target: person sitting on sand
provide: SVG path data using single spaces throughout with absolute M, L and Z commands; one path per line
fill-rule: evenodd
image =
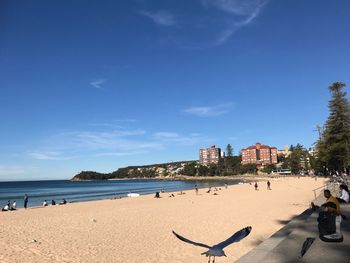
M 63 198 L 61 202 L 60 201 L 60 205 L 64 205 L 68 202 Z
M 10 206 L 10 210 L 13 211 L 17 210 L 16 209 L 16 202 L 15 200 L 12 204 L 12 206 Z
M 2 211 L 9 211 L 9 207 L 8 202 L 2 209 Z
M 44 200 L 43 204 L 41 205 L 45 207 L 46 206 L 48 206 L 47 200 Z
M 52 200 L 51 203 L 53 206 L 57 204 L 56 203 L 55 200 Z
M 339 186 L 340 190 L 340 196 L 336 198 L 339 202 L 340 203 L 349 203 L 349 190 L 347 186 L 348 185 L 342 184 Z
M 155 198 L 160 198 L 160 193 L 158 192 L 157 191 L 154 197 Z

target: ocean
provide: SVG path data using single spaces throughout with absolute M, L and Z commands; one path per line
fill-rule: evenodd
M 167 192 L 186 190 L 193 189 L 196 184 L 198 188 L 221 187 L 224 185 L 224 181 L 170 181 L 146 179 L 137 179 L 133 180 L 83 181 L 57 180 L 33 181 L 0 182 L 0 206 L 2 207 L 10 200 L 12 205 L 12 201 L 17 201 L 17 207 L 23 207 L 23 198 L 26 193 L 29 198 L 28 207 L 41 206 L 45 199 L 51 205 L 51 200 L 55 200 L 57 204 L 64 198 L 69 202 L 77 202 L 93 200 L 108 199 L 116 197 L 126 197 L 129 192 L 138 193 L 142 195 L 154 193 L 163 189 Z M 227 184 L 235 184 L 239 182 L 239 178 L 237 181 L 228 180 Z

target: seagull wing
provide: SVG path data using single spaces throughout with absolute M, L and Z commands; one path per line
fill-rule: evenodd
M 252 227 L 249 226 L 249 227 L 244 228 L 238 231 L 226 240 L 214 246 L 217 247 L 218 247 L 222 249 L 231 244 L 235 242 L 238 242 L 247 236 L 248 236 L 251 231 Z
M 195 242 L 188 239 L 184 237 L 183 237 L 175 232 L 176 231 L 172 231 L 175 236 L 182 241 L 183 241 L 190 244 L 197 246 L 205 247 L 206 248 L 210 249 L 211 247 L 205 244 Z

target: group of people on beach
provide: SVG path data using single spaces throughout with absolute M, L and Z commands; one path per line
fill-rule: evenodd
M 17 204 L 15 200 L 12 204 L 11 206 L 11 201 L 9 200 L 2 209 L 2 211 L 12 211 L 16 210 L 16 208 Z
M 67 203 L 66 199 L 64 197 L 61 202 L 60 201 L 59 205 L 63 205 Z M 41 205 L 45 207 L 46 206 L 48 206 L 48 204 L 47 200 L 44 200 L 43 204 Z M 56 204 L 55 200 L 51 200 L 51 204 L 52 206 L 56 205 Z
M 271 187 L 271 183 L 268 179 L 267 184 L 267 190 L 272 190 Z M 254 187 L 254 188 L 257 192 L 259 189 L 258 182 L 255 182 Z
M 2 211 L 12 211 L 17 210 L 17 202 L 15 201 L 14 200 L 11 206 L 11 200 L 8 200 L 8 201 L 5 205 L 1 210 Z M 29 198 L 27 194 L 24 195 L 24 196 L 23 202 L 24 201 L 23 206 L 25 209 L 29 206 L 28 205 Z M 65 198 L 63 198 L 59 205 L 63 205 L 67 204 L 67 202 Z M 42 202 L 42 206 L 48 206 L 48 204 L 47 200 L 44 200 L 43 204 Z M 55 200 L 51 200 L 51 205 L 56 205 L 56 204 Z

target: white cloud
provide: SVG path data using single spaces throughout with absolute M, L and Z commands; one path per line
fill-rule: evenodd
M 185 113 L 201 117 L 213 117 L 222 115 L 228 113 L 232 110 L 233 103 L 228 103 L 224 104 L 220 104 L 215 106 L 204 106 L 188 108 L 182 111 L 185 112 Z
M 102 85 L 106 82 L 106 79 L 97 79 L 92 81 L 91 80 L 90 85 L 97 89 L 102 89 Z
M 163 11 L 163 10 L 154 12 L 145 10 L 141 10 L 139 13 L 144 16 L 151 19 L 152 21 L 158 25 L 163 26 L 168 26 L 166 27 L 173 26 L 177 23 L 176 22 L 174 15 L 167 11 Z

